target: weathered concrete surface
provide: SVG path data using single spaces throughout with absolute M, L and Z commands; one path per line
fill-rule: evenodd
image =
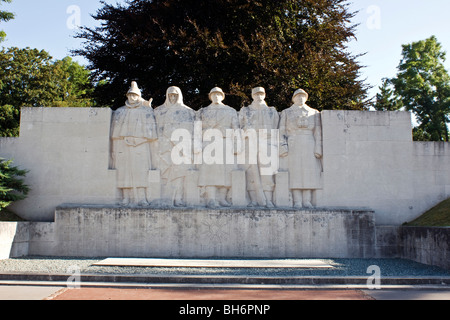
M 399 235 L 401 247 L 401 257 L 425 264 L 438 266 L 450 270 L 450 227 L 442 228 L 432 227 L 434 228 L 422 227 L 401 227 L 400 230 Z
M 7 259 L 11 257 L 15 257 L 24 256 L 28 254 L 29 250 L 29 236 L 30 238 L 29 228 L 30 224 L 26 222 L 0 222 L 0 259 Z
M 328 111 L 322 111 L 323 128 L 324 170 L 324 189 L 318 200 L 321 206 L 365 206 L 375 210 L 376 226 L 399 226 L 416 218 L 437 204 L 450 197 L 450 143 L 430 142 L 412 142 L 411 114 L 407 112 Z
M 175 209 L 168 210 L 158 209 L 126 209 L 113 206 L 104 208 L 100 206 L 68 206 L 59 208 L 56 212 L 56 223 L 19 223 L 20 228 L 8 226 L 8 232 L 1 233 L 8 237 L 7 245 L 3 246 L 5 258 L 24 255 L 106 257 L 114 256 L 137 257 L 260 257 L 270 258 L 373 257 L 375 253 L 375 227 L 372 211 L 361 209 L 318 209 L 302 211 L 253 210 L 243 209 L 239 210 Z M 26 247 L 20 252 L 10 250 L 21 243 Z M 21 231 L 21 236 L 16 235 L 16 229 Z
M 318 207 L 368 207 L 375 211 L 376 224 L 401 226 L 404 222 L 412 221 L 426 211 L 450 196 L 450 143 L 412 142 L 411 114 L 407 112 L 375 112 L 328 110 L 322 112 L 323 138 L 323 190 L 317 191 L 315 202 Z M 20 216 L 30 221 L 53 222 L 55 208 L 64 203 L 112 205 L 116 199 L 116 171 L 110 169 L 110 132 L 112 111 L 108 109 L 66 108 L 23 108 L 21 115 L 21 130 L 19 138 L 0 138 L 0 157 L 13 158 L 16 165 L 30 171 L 25 180 L 32 189 L 27 199 L 14 204 L 11 209 Z M 289 192 L 284 187 L 276 188 L 277 204 L 289 205 Z M 286 185 L 288 176 L 282 173 L 277 178 L 277 184 Z M 189 190 L 195 190 L 195 184 L 191 180 Z M 153 183 L 154 190 L 157 195 L 159 187 Z M 190 201 L 195 198 L 191 194 Z
M 158 257 L 162 258 L 181 257 L 201 258 L 206 257 L 257 257 L 272 258 L 373 257 L 375 244 L 375 227 L 372 210 L 334 209 L 318 209 L 301 211 L 289 210 L 272 210 L 224 209 L 218 210 L 198 209 L 129 209 L 117 207 L 85 206 L 63 206 L 56 209 L 56 218 L 52 233 L 35 235 L 49 242 L 44 246 L 35 244 L 30 246 L 30 254 L 37 255 L 98 257 Z M 31 242 L 36 242 L 34 235 Z
M 376 226 L 376 256 L 379 258 L 396 258 L 400 256 L 400 248 L 401 246 L 399 238 L 399 231 L 400 227 L 396 226 Z
M 370 211 L 366 213 L 361 221 L 355 216 L 356 211 L 338 211 L 325 218 L 320 210 L 284 214 L 278 215 L 276 211 L 269 210 L 240 217 L 229 213 L 220 219 L 217 214 L 212 214 L 203 211 L 203 220 L 196 214 L 179 214 L 175 211 L 168 214 L 167 221 L 161 211 L 147 212 L 143 209 L 134 212 L 118 208 L 68 208 L 59 215 L 58 223 L 26 222 L 0 222 L 0 259 L 5 259 L 29 255 L 46 256 L 80 256 L 169 257 L 197 257 L 225 257 L 228 252 L 230 256 L 247 257 L 282 258 L 328 258 L 351 257 L 401 258 L 449 269 L 449 238 L 450 228 L 441 228 L 378 226 L 373 228 Z M 230 225 L 224 222 L 225 216 L 232 217 Z M 232 248 L 238 248 L 237 252 L 230 253 Z M 180 220 L 185 226 L 177 225 Z M 198 225 L 198 219 L 205 222 Z M 198 241 L 205 241 L 201 246 Z M 102 227 L 98 227 L 97 223 L 101 223 Z M 94 212 L 99 213 L 96 218 Z
M 450 227 L 417 227 L 377 226 L 376 231 L 376 255 L 380 258 L 400 258 L 412 260 L 421 263 L 441 267 L 450 270 Z
M 54 221 L 54 211 L 58 205 L 69 202 L 82 203 L 99 203 L 106 204 L 115 202 L 115 171 L 109 170 L 110 144 L 109 140 L 111 116 L 111 109 L 95 108 L 22 108 L 21 115 L 20 138 L 0 138 L 0 157 L 14 160 L 14 164 L 21 168 L 29 170 L 25 180 L 26 184 L 30 186 L 31 190 L 27 198 L 14 204 L 9 208 L 23 218 L 30 221 L 50 222 Z

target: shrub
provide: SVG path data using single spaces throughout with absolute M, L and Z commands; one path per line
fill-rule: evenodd
M 17 167 L 12 165 L 13 161 L 0 158 L 0 212 L 14 202 L 25 199 L 30 189 L 24 182 L 21 178 L 25 176 L 29 172 L 26 170 L 22 170 Z

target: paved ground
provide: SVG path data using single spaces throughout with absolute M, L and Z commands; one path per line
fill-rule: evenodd
M 449 273 L 444 270 L 399 259 L 339 259 L 319 261 L 309 260 L 301 260 L 302 265 L 307 264 L 305 269 L 296 264 L 294 268 L 285 268 L 287 261 L 263 260 L 206 261 L 209 268 L 181 268 L 179 264 L 190 261 L 164 260 L 164 266 L 169 262 L 169 267 L 148 267 L 149 259 L 116 261 L 113 266 L 99 266 L 95 264 L 108 262 L 95 259 L 29 258 L 1 260 L 0 300 L 139 300 L 170 301 L 275 300 L 281 301 L 304 300 L 450 300 L 450 287 L 441 285 L 449 281 Z M 378 266 L 385 280 L 382 290 L 367 290 L 366 280 L 369 280 L 368 266 Z M 67 277 L 74 272 L 90 275 L 81 282 L 81 289 L 71 289 L 66 286 L 76 284 L 76 275 Z M 275 268 L 241 268 L 244 262 L 256 267 L 263 263 L 277 264 Z M 205 275 L 212 280 L 221 277 L 220 281 L 192 283 L 197 275 Z M 210 264 L 225 263 L 237 264 L 234 268 L 211 268 Z M 305 275 L 306 282 L 275 281 L 279 278 L 288 280 Z M 309 282 L 308 276 L 316 275 L 321 281 Z M 237 282 L 227 282 L 225 277 L 236 277 Z M 139 276 L 148 274 L 148 279 Z M 270 282 L 266 277 L 274 277 Z M 75 265 L 78 270 L 70 269 Z M 289 263 L 298 263 L 289 259 Z M 332 263 L 331 269 L 326 263 Z M 180 276 L 186 276 L 185 282 Z M 195 260 L 196 267 L 200 260 Z M 161 279 L 158 274 L 166 276 Z M 133 267 L 137 262 L 139 267 Z
M 64 289 L 64 287 L 35 286 L 21 285 L 23 286 L 0 286 L 0 300 L 43 300 L 50 297 L 54 294 Z
M 395 300 L 450 300 L 450 290 L 411 289 L 383 290 L 361 290 L 357 289 L 345 290 L 274 290 L 252 289 L 241 290 L 199 289 L 146 289 L 138 288 L 134 289 L 112 288 L 92 288 L 70 289 L 65 287 L 39 286 L 18 286 L 0 285 L 0 300 L 168 300 L 187 300 L 192 301 L 199 300 L 203 301 L 212 300 L 280 300 Z
M 192 301 L 199 300 L 203 301 L 212 300 L 310 300 L 367 300 L 371 298 L 358 290 L 326 290 L 322 291 L 300 290 L 212 290 L 208 289 L 192 290 L 166 289 L 107 289 L 86 288 L 78 290 L 72 289 L 59 291 L 53 300 L 81 300 L 85 299 L 90 300 L 188 300 Z
M 383 290 L 363 291 L 369 295 L 376 300 L 429 300 L 450 300 L 450 289 L 448 290 Z

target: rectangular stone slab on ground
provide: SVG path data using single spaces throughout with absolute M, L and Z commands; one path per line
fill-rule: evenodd
M 173 259 L 162 259 L 140 258 L 109 258 L 93 264 L 95 266 L 109 266 L 132 267 L 178 267 L 201 268 L 333 268 L 333 266 L 321 260 L 316 259 L 300 260 L 223 260 Z

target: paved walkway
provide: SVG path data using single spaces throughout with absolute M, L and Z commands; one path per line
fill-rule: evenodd
M 272 277 L 241 275 L 199 277 L 195 276 L 171 275 L 162 276 L 133 274 L 125 267 L 134 266 L 191 266 L 222 267 L 246 268 L 244 267 L 261 268 L 275 267 L 281 270 L 288 267 L 324 270 L 334 268 L 321 260 L 289 260 L 289 266 L 285 260 L 219 260 L 221 261 L 150 259 L 106 259 L 95 263 L 96 266 L 119 266 L 116 274 L 83 274 L 77 280 L 64 274 L 17 271 L 1 274 L 0 289 L 0 300 L 143 300 L 166 301 L 205 301 L 242 300 L 251 301 L 264 300 L 268 301 L 317 300 L 450 300 L 449 277 L 384 277 L 382 290 L 368 290 L 366 277 L 319 276 L 311 280 L 310 277 L 292 277 L 286 274 L 282 276 L 278 273 Z M 62 259 L 53 259 L 39 263 L 58 266 L 73 262 Z M 16 267 L 29 261 L 13 261 Z M 67 285 L 78 285 L 82 288 L 68 288 Z M 31 264 L 36 265 L 35 261 L 31 259 Z M 122 274 L 124 270 L 130 273 Z
M 0 285 L 0 300 L 154 300 L 177 301 L 184 300 L 188 301 L 235 300 L 243 300 L 252 301 L 263 300 L 270 301 L 281 300 L 285 301 L 294 300 L 407 300 L 450 300 L 450 289 L 422 289 L 414 288 L 390 290 L 362 290 L 358 289 L 334 290 L 283 290 L 249 289 L 175 289 L 113 288 L 109 287 L 99 288 L 86 288 L 74 289 L 61 286 L 40 286 L 23 284 L 25 285 Z
M 182 300 L 195 301 L 228 300 L 245 300 L 249 301 L 262 300 L 373 300 L 361 290 L 214 290 L 208 289 L 190 290 L 168 289 L 116 289 L 106 288 L 102 289 L 94 288 L 83 288 L 81 289 L 64 289 L 60 291 L 54 296 L 53 300 Z
M 62 287 L 40 286 L 18 285 L 14 285 L 8 286 L 4 285 L 0 285 L 0 300 L 43 300 L 52 297 L 54 294 L 62 292 L 66 288 Z

